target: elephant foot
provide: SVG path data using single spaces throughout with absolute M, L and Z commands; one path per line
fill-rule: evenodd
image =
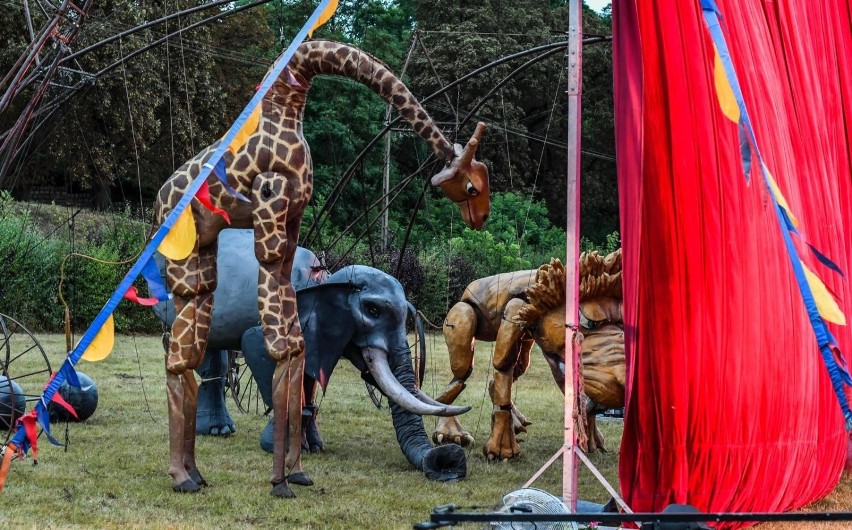
M 273 484 L 272 495 L 278 498 L 295 498 L 295 495 L 289 486 L 286 479 L 279 482 Z
M 422 469 L 427 479 L 445 482 L 451 482 L 459 480 L 465 477 L 467 469 L 466 464 L 466 455 L 465 450 L 458 445 L 454 444 L 436 446 L 429 450 L 422 462 Z
M 274 453 L 274 436 L 273 432 L 274 428 L 274 418 L 271 417 L 268 422 L 261 434 L 260 442 L 261 449 L 270 454 Z
M 483 449 L 484 454 L 489 461 L 502 460 L 517 457 L 520 453 L 520 448 L 513 427 L 511 410 L 496 410 L 492 416 L 492 425 L 491 434 Z
M 191 482 L 192 481 L 201 487 L 205 487 L 209 486 L 208 482 L 207 482 L 196 468 L 192 470 L 188 471 Z
M 532 424 L 518 409 L 514 403 L 512 403 L 511 407 L 513 427 L 515 434 L 518 434 L 522 432 L 527 432 L 526 427 Z
M 188 479 L 178 484 L 173 484 L 172 487 L 173 491 L 180 493 L 193 493 L 197 492 L 201 490 L 201 486 L 191 479 Z
M 303 472 L 291 473 L 293 474 L 288 475 L 286 481 L 292 484 L 303 486 L 313 486 L 314 482 Z
M 324 442 L 320 434 L 316 421 L 316 408 L 310 406 L 303 408 L 302 419 L 302 441 L 301 443 L 303 451 L 311 453 L 319 453 L 324 451 Z
M 236 427 L 227 409 L 219 411 L 199 411 L 196 423 L 196 433 L 200 435 L 221 436 L 227 436 L 236 433 Z
M 467 430 L 462 427 L 456 416 L 440 417 L 433 435 L 433 441 L 437 444 L 455 444 L 464 447 L 471 446 L 474 442 L 474 438 Z

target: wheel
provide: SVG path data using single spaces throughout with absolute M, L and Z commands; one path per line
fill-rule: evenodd
M 50 363 L 42 346 L 29 330 L 19 322 L 5 314 L 0 313 L 0 435 L 5 445 L 14 433 L 16 420 L 29 409 L 40 399 L 45 384 L 52 373 Z
M 246 364 L 241 351 L 228 350 L 228 369 L 226 377 L 225 393 L 230 395 L 238 410 L 243 413 L 268 414 L 270 410 L 265 405 L 250 370 Z

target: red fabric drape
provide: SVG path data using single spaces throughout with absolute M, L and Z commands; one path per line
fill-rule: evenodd
M 619 471 L 622 494 L 635 511 L 656 511 L 671 503 L 688 503 L 709 511 L 783 511 L 795 509 L 830 492 L 838 482 L 845 459 L 847 434 L 800 296 L 766 187 L 756 170 L 748 184 L 743 173 L 736 126 L 721 114 L 713 82 L 713 47 L 697 0 L 617 0 L 613 5 L 616 128 L 624 272 L 625 319 L 628 368 L 628 400 Z M 718 0 L 727 40 L 762 155 L 799 222 L 801 235 L 841 267 L 848 277 L 852 270 L 852 0 L 807 1 Z M 852 323 L 852 282 L 841 278 L 800 251 L 802 258 L 825 282 Z M 852 350 L 849 327 L 829 326 L 847 357 Z

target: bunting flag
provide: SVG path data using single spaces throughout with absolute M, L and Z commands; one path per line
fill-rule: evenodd
M 34 410 L 18 420 L 17 429 L 7 446 L 7 456 L 0 464 L 0 492 L 4 486 L 10 463 L 9 452 L 32 450 L 35 457 L 37 436 L 35 427 L 37 422 L 52 443 L 47 405 L 54 397 L 58 389 L 71 375 L 77 362 L 82 358 L 94 360 L 105 357 L 111 351 L 114 335 L 112 313 L 128 292 L 136 278 L 142 273 L 150 281 L 150 269 L 153 256 L 157 250 L 171 259 L 179 260 L 188 256 L 194 246 L 196 237 L 193 217 L 188 206 L 217 166 L 223 170 L 215 172 L 228 189 L 222 158 L 233 143 L 245 142 L 258 125 L 261 100 L 290 61 L 298 47 L 311 32 L 328 20 L 333 14 L 337 5 L 337 0 L 322 0 L 288 47 L 278 58 L 254 95 L 202 168 L 185 193 L 155 232 L 135 263 L 127 273 L 73 350 L 67 356 L 62 368 L 51 378 Z M 249 201 L 245 197 L 235 192 L 239 199 Z
M 311 27 L 308 33 L 308 37 L 312 37 L 313 33 L 315 30 L 329 21 L 335 12 L 338 6 L 338 0 L 331 0 L 327 5 L 322 12 L 318 18 Z
M 111 313 L 106 319 L 97 334 L 84 351 L 81 356 L 82 359 L 91 362 L 96 362 L 104 359 L 109 356 L 112 351 L 114 344 L 114 320 Z

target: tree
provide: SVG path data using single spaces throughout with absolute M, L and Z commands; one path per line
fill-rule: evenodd
M 478 117 L 492 124 L 481 147 L 481 157 L 490 164 L 493 189 L 531 193 L 547 202 L 550 219 L 557 225 L 565 226 L 565 153 L 566 124 L 564 54 L 557 54 L 529 68 L 500 91 L 479 110 Z M 416 2 L 417 27 L 444 84 L 498 58 L 538 45 L 565 39 L 567 13 L 564 2 L 535 1 L 522 3 L 494 0 L 481 0 L 476 2 L 420 0 Z M 584 48 L 584 149 L 609 154 L 614 153 L 611 82 L 611 50 L 608 44 Z M 583 156 L 583 231 L 589 238 L 600 240 L 618 228 L 614 164 L 610 161 Z M 529 57 L 494 69 L 468 82 L 452 94 L 454 112 L 443 98 L 429 106 L 429 110 L 452 128 L 457 115 L 464 116 L 488 90 Z M 414 85 L 419 93 L 430 93 L 439 87 L 424 56 L 414 60 Z M 586 9 L 584 13 L 585 33 L 609 34 L 610 19 Z

